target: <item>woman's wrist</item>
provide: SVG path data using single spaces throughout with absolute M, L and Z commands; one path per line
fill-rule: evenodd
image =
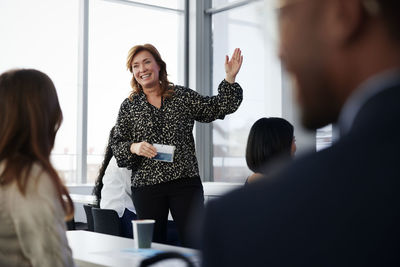
M 130 147 L 130 151 L 132 154 L 136 154 L 136 149 L 135 151 L 136 145 L 138 143 L 131 143 Z
M 225 80 L 229 83 L 231 84 L 235 82 L 235 77 L 233 76 L 226 75 Z

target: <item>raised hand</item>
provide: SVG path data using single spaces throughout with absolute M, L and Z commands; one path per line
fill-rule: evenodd
M 156 156 L 157 152 L 156 148 L 152 145 L 144 141 L 143 142 L 137 143 L 132 143 L 130 147 L 131 154 L 132 153 L 141 156 L 147 157 L 148 158 L 152 158 Z
M 236 76 L 240 69 L 242 64 L 243 58 L 241 54 L 241 50 L 237 47 L 234 51 L 230 60 L 229 59 L 228 55 L 226 55 L 225 64 L 225 68 L 226 76 L 225 80 L 230 83 L 234 83 L 235 81 Z

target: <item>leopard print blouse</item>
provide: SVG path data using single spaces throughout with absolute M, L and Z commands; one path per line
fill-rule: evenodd
M 223 80 L 218 87 L 218 96 L 203 96 L 186 87 L 175 85 L 173 97 L 163 100 L 159 109 L 148 103 L 145 94 L 141 92 L 133 96 L 133 100 L 125 99 L 121 105 L 118 116 L 112 141 L 112 149 L 119 167 L 125 167 L 132 170 L 132 175 L 131 179 L 133 188 L 157 184 L 181 178 L 199 176 L 198 165 L 195 153 L 195 147 L 193 133 L 194 121 L 206 123 L 219 119 L 223 119 L 226 115 L 234 112 L 238 109 L 243 97 L 242 89 L 238 83 L 231 84 Z M 172 145 L 176 147 L 173 162 L 158 161 L 130 153 L 130 144 L 145 141 L 151 144 L 159 144 Z

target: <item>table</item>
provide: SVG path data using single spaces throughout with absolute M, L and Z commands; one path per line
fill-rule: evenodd
M 79 267 L 102 267 L 107 266 L 120 267 L 131 266 L 129 267 L 139 266 L 142 259 L 161 251 L 172 251 L 181 253 L 190 258 L 190 259 L 196 266 L 200 266 L 200 252 L 197 250 L 186 248 L 167 245 L 156 243 L 152 243 L 152 249 L 137 250 L 133 248 L 133 239 L 126 238 L 87 231 L 79 230 L 75 231 L 67 231 L 67 236 L 69 244 L 72 250 L 74 260 Z M 159 263 L 153 266 L 185 266 L 181 260 L 171 260 Z
M 70 196 L 72 200 L 74 203 L 87 204 L 96 205 L 97 203 L 96 197 L 94 195 L 90 195 L 74 194 L 70 194 Z

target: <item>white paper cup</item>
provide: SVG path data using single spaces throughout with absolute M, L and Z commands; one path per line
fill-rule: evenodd
M 137 248 L 151 248 L 151 245 L 153 236 L 153 232 L 155 220 L 147 219 L 145 220 L 132 220 L 134 239 L 134 247 Z

